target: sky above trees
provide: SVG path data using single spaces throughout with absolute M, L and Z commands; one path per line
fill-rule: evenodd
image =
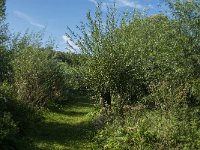
M 47 40 L 49 36 L 54 39 L 57 46 L 56 50 L 65 51 L 66 44 L 64 43 L 69 39 L 65 37 L 65 33 L 68 25 L 72 29 L 78 32 L 76 29 L 76 25 L 79 25 L 81 21 L 85 22 L 86 18 L 86 14 L 89 10 L 93 12 L 97 4 L 97 0 L 7 0 L 7 22 L 9 23 L 9 27 L 12 33 L 15 32 L 19 32 L 24 33 L 28 29 L 31 31 L 44 31 L 44 39 Z M 118 11 L 128 10 L 130 9 L 137 8 L 141 10 L 148 10 L 151 15 L 159 11 L 158 6 L 160 0 L 115 0 Z M 111 6 L 114 0 L 102 0 L 103 9 L 106 9 L 107 6 Z

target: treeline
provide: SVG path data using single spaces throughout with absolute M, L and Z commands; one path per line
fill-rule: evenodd
M 73 71 L 72 68 L 78 64 L 73 57 L 78 57 L 72 54 L 67 54 L 63 52 L 55 52 L 52 48 L 48 47 L 44 47 L 35 43 L 28 43 L 31 42 L 36 42 L 33 39 L 36 35 L 32 33 L 26 33 L 28 34 L 18 37 L 19 39 L 10 45 L 8 45 L 12 47 L 3 46 L 0 53 L 1 63 L 1 68 L 0 97 L 0 149 L 7 149 L 17 148 L 19 142 L 20 144 L 19 137 L 22 138 L 28 134 L 30 130 L 34 129 L 34 123 L 42 121 L 42 109 L 47 108 L 54 107 L 54 104 L 64 102 L 69 103 L 72 96 L 72 92 L 77 91 L 75 86 L 71 80 Z
M 100 101 L 102 108 L 96 120 L 98 124 L 98 131 L 94 141 L 94 149 L 199 149 L 200 145 L 199 115 L 200 113 L 200 43 L 200 2 L 195 0 L 190 1 L 186 0 L 168 0 L 163 2 L 167 7 L 167 11 L 162 13 L 150 16 L 143 13 L 135 9 L 131 13 L 125 12 L 120 19 L 115 5 L 107 9 L 106 14 L 102 11 L 101 4 L 98 5 L 94 16 L 89 13 L 86 15 L 88 20 L 86 24 L 82 23 L 78 28 L 81 34 L 77 34 L 69 29 L 66 34 L 79 48 L 79 54 L 59 52 L 55 52 L 51 43 L 43 46 L 40 33 L 29 33 L 22 35 L 18 35 L 10 36 L 5 21 L 6 17 L 5 12 L 5 1 L 1 1 L 0 42 L 0 149 L 11 148 L 16 148 L 17 142 L 17 137 L 22 136 L 28 133 L 27 131 L 34 122 L 42 119 L 39 110 L 40 107 L 47 107 L 53 103 L 70 100 L 76 91 L 88 93 Z M 69 49 L 74 47 L 68 43 Z
M 33 130 L 34 123 L 42 120 L 42 114 L 40 108 L 43 107 L 49 107 L 55 103 L 59 103 L 62 101 L 68 102 L 71 97 L 71 91 L 75 91 L 75 86 L 70 79 L 74 70 L 70 69 L 79 64 L 78 55 L 54 51 L 52 42 L 42 43 L 42 33 L 38 32 L 38 33 L 28 31 L 25 33 L 14 34 L 9 32 L 7 23 L 6 22 L 6 13 L 5 0 L 1 0 L 0 3 L 0 150 L 13 149 L 20 149 L 19 144 L 23 138 L 29 134 L 29 130 Z

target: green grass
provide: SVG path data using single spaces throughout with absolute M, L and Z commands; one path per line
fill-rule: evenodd
M 44 121 L 40 122 L 35 125 L 34 129 L 30 134 L 29 136 L 24 139 L 21 145 L 22 148 L 28 150 L 26 149 L 37 150 L 35 149 L 44 150 L 75 150 L 80 149 L 82 150 L 87 149 L 91 149 L 92 139 L 95 133 L 91 125 L 91 115 L 90 115 L 95 109 L 93 105 L 85 98 L 78 98 L 76 102 L 72 104 L 62 105 L 62 107 L 58 107 L 47 111 L 44 111 Z

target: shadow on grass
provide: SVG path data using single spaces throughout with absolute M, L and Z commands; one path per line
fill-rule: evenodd
M 66 101 L 61 101 L 60 104 L 65 105 L 71 105 L 84 104 L 82 105 L 83 107 L 85 103 L 86 105 L 90 105 L 94 103 L 94 101 L 93 101 L 88 97 L 90 96 L 80 96 L 76 95 L 76 96 Z
M 57 107 L 53 107 L 49 108 L 50 112 L 52 112 L 64 115 L 72 116 L 73 117 L 80 116 L 80 117 L 85 115 L 90 112 L 87 112 L 75 111 L 69 109 L 74 108 L 76 109 L 80 107 L 81 108 L 89 108 L 94 107 L 94 102 L 90 101 L 87 97 L 83 97 L 82 99 L 78 97 L 79 98 L 77 98 L 74 100 L 70 102 L 64 102 L 60 104 L 59 104 L 61 108 Z M 62 108 L 64 107 L 65 109 Z
M 91 124 L 87 122 L 81 122 L 80 124 L 76 124 L 72 125 L 73 124 L 62 123 L 64 124 L 51 122 L 49 123 L 43 122 L 38 125 L 37 125 L 35 133 L 31 137 L 27 138 L 32 140 L 26 141 L 28 142 L 26 146 L 22 145 L 20 146 L 25 150 L 25 149 L 32 150 L 39 150 L 37 149 L 44 150 L 51 149 L 54 144 L 59 145 L 63 147 L 69 148 L 73 149 L 75 146 L 75 149 L 83 149 L 82 144 L 88 144 L 86 143 L 92 140 L 92 139 L 95 135 L 95 131 Z M 42 147 L 38 148 L 34 143 L 40 143 L 47 144 Z
M 34 129 L 22 144 L 26 144 L 26 146 L 21 145 L 23 146 L 20 150 L 34 150 L 41 149 L 39 150 L 55 149 L 54 145 L 58 145 L 62 147 L 61 150 L 66 148 L 62 148 L 65 147 L 69 149 L 82 149 L 83 145 L 91 142 L 93 137 L 95 136 L 95 130 L 92 124 L 89 120 L 86 119 L 79 123 L 75 122 L 67 122 L 68 120 L 65 122 L 45 121 L 39 122 L 35 125 Z M 57 108 L 50 109 L 50 113 L 54 113 L 56 113 L 62 117 L 63 116 L 69 116 L 69 117 L 74 119 L 73 117 L 78 118 L 76 119 L 81 118 L 88 114 L 88 113 L 93 106 L 92 105 L 92 104 L 86 101 L 80 101 L 78 102 L 73 104 L 65 105 L 59 109 L 55 109 Z M 40 144 L 40 148 L 38 148 L 38 144 Z M 52 115 L 54 118 L 53 114 Z
M 53 108 L 49 109 L 50 112 L 57 113 L 63 115 L 65 115 L 73 117 L 78 117 L 78 116 L 80 117 L 85 115 L 89 113 L 90 112 L 86 110 L 89 108 L 94 107 L 92 104 L 88 104 L 84 103 L 86 104 L 77 103 L 76 105 L 68 104 L 70 105 L 64 105 L 64 108 L 66 109 L 61 108 L 63 107 L 59 108 Z M 81 109 L 83 106 L 85 109 L 85 111 L 80 111 L 76 109 Z M 74 109 L 76 110 L 73 110 Z
M 37 133 L 37 136 L 33 137 L 38 141 L 40 141 L 55 142 L 60 144 L 64 144 L 71 143 L 71 141 L 84 141 L 89 139 L 92 138 L 93 134 L 93 130 L 91 125 L 88 123 L 81 122 L 83 123 L 73 125 L 65 123 L 64 124 L 58 123 L 41 123 L 38 127 L 40 131 L 43 131 Z
M 56 110 L 52 111 L 60 114 L 74 117 L 79 116 L 83 116 L 89 113 L 87 112 L 83 112 L 71 111 L 67 111 L 60 109 L 62 110 L 58 110 L 54 111 Z

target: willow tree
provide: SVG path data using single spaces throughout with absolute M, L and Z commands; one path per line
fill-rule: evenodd
M 200 90 L 200 43 L 200 1 L 196 0 L 192 0 L 188 1 L 185 0 L 181 1 L 180 0 L 172 1 L 169 0 L 167 1 L 172 12 L 173 17 L 177 20 L 178 20 L 180 28 L 180 34 L 186 36 L 187 40 L 183 45 L 184 50 L 185 58 L 187 58 L 188 65 L 191 69 L 190 78 L 189 82 L 191 86 L 190 91 L 190 100 L 192 100 L 192 103 L 200 103 L 200 94 L 199 96 Z
M 200 1 L 196 0 L 167 0 L 167 4 L 168 4 L 172 14 L 173 19 L 177 21 L 179 24 L 180 31 L 179 33 L 187 37 L 188 41 L 185 41 L 184 47 L 185 49 L 185 57 L 186 55 L 191 58 L 192 55 L 195 54 L 199 55 L 200 49 L 200 44 L 199 46 L 200 38 L 200 27 L 199 29 L 200 21 Z M 192 58 L 195 59 L 197 58 Z
M 117 10 L 114 3 L 113 7 L 107 9 L 107 13 L 105 15 L 102 11 L 101 4 L 99 4 L 96 9 L 94 17 L 93 18 L 90 12 L 87 15 L 87 20 L 88 20 L 86 24 L 82 23 L 78 28 L 81 32 L 81 34 L 77 34 L 69 29 L 67 36 L 75 43 L 79 46 L 79 49 L 84 59 L 80 71 L 83 75 L 85 81 L 88 85 L 91 88 L 100 95 L 103 105 L 107 104 L 111 106 L 111 95 L 118 96 L 121 102 L 128 98 L 128 96 L 132 89 L 135 93 L 133 94 L 137 95 L 141 90 L 141 85 L 143 80 L 143 76 L 141 70 L 140 63 L 133 63 L 138 56 L 131 54 L 130 47 L 131 43 L 127 39 L 127 32 L 126 28 L 131 21 L 132 20 L 136 19 L 140 20 L 142 17 L 136 10 L 131 14 L 124 13 L 121 18 L 118 15 Z M 67 44 L 70 46 L 70 43 Z

